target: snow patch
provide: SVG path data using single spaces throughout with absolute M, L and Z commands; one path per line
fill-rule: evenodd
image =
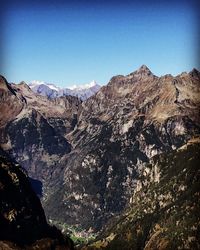
M 47 83 L 43 81 L 39 81 L 35 80 L 29 84 L 29 86 L 34 92 L 43 96 L 47 96 L 49 98 L 53 98 L 70 95 L 73 96 L 79 97 L 80 99 L 85 100 L 92 96 L 93 95 L 99 90 L 101 86 L 96 83 L 97 82 L 93 80 L 92 82 L 82 85 L 74 85 L 70 87 L 66 88 L 60 88 L 55 85 L 51 83 Z

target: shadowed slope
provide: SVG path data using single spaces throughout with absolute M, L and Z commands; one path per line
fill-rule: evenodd
M 39 249 L 64 249 L 68 250 L 73 249 L 73 245 L 70 239 L 64 238 L 59 230 L 54 227 L 51 227 L 47 224 L 44 212 L 39 199 L 32 189 L 27 176 L 18 164 L 11 162 L 1 150 L 0 161 L 0 249 L 18 249 L 21 247 L 25 246 L 32 250 L 38 245 Z

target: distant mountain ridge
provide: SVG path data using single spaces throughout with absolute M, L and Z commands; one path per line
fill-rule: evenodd
M 101 87 L 100 85 L 96 83 L 97 82 L 93 80 L 93 81 L 87 84 L 83 85 L 73 85 L 72 87 L 64 88 L 57 87 L 57 86 L 51 83 L 47 83 L 43 81 L 37 81 L 35 80 L 30 83 L 29 82 L 29 87 L 36 93 L 49 98 L 54 98 L 69 95 L 75 96 L 79 98 L 84 101 L 96 93 Z

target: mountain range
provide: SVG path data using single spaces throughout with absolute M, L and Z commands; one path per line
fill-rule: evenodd
M 147 66 L 142 65 L 139 69 L 125 76 L 119 75 L 112 77 L 108 83 L 88 98 L 80 98 L 71 94 L 59 96 L 49 95 L 44 91 L 42 95 L 24 82 L 17 84 L 9 84 L 4 77 L 0 77 L 0 146 L 10 157 L 21 165 L 36 184 L 36 191 L 40 197 L 48 221 L 61 229 L 63 233 L 68 233 L 78 241 L 84 238 L 90 239 L 92 243 L 81 248 L 86 249 L 174 249 L 171 247 L 186 249 L 198 249 L 199 245 L 197 238 L 199 216 L 196 213 L 198 205 L 194 201 L 199 194 L 198 185 L 193 173 L 199 174 L 195 163 L 198 158 L 197 154 L 200 130 L 200 72 L 195 69 L 188 73 L 184 72 L 176 76 L 166 75 L 159 77 L 153 74 Z M 193 210 L 195 219 L 188 220 Z M 58 91 L 53 85 L 51 91 Z M 154 242 L 157 248 L 153 248 Z
M 93 81 L 88 84 L 82 85 L 81 86 L 75 85 L 71 87 L 66 88 L 62 88 L 58 87 L 53 84 L 46 83 L 41 81 L 32 81 L 29 85 L 29 87 L 36 93 L 45 96 L 49 98 L 53 98 L 58 97 L 69 95 L 78 97 L 82 100 L 85 100 L 93 95 L 99 90 L 101 86 L 99 85 L 93 80 Z

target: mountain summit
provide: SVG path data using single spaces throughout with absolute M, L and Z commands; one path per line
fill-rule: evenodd
M 139 69 L 130 74 L 131 75 L 135 76 L 136 77 L 142 77 L 153 76 L 153 74 L 150 70 L 146 65 L 142 65 Z
M 144 74 L 152 74 L 152 73 L 149 68 L 145 65 L 143 65 L 136 71 L 139 72 L 140 72 Z

